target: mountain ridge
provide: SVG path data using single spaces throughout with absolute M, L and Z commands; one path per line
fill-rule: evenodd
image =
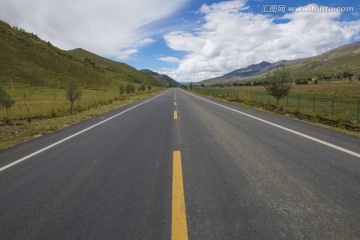
M 264 61 L 257 64 L 252 64 L 246 67 L 234 70 L 222 76 L 215 78 L 202 80 L 198 83 L 207 85 L 234 82 L 259 81 L 264 79 L 267 72 L 284 66 L 288 67 L 294 79 L 309 78 L 313 78 L 320 75 L 325 76 L 333 76 L 348 71 L 356 75 L 360 75 L 360 42 L 355 42 L 343 45 L 330 50 L 316 56 L 292 60 L 280 60 L 269 65 Z
M 244 77 L 251 76 L 262 73 L 262 72 L 270 66 L 272 65 L 271 63 L 266 61 L 263 61 L 257 64 L 252 64 L 244 68 L 237 69 L 233 71 L 222 76 L 222 78 L 230 78 L 234 76 L 239 76 Z

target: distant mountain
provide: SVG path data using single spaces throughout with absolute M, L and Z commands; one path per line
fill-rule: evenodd
M 317 56 L 302 59 L 290 60 L 284 60 L 276 62 L 272 64 L 268 62 L 262 62 L 258 64 L 254 64 L 247 67 L 235 70 L 223 76 L 205 80 L 198 82 L 207 85 L 218 83 L 239 82 L 255 81 L 264 79 L 267 72 L 284 66 L 289 67 L 291 74 L 294 79 L 303 78 L 312 78 L 325 75 L 328 76 L 333 76 L 348 71 L 356 75 L 360 76 L 360 42 L 355 42 L 353 43 L 344 45 L 326 52 Z
M 261 63 L 255 64 L 250 65 L 244 68 L 237 69 L 220 77 L 210 79 L 202 81 L 199 83 L 209 84 L 213 84 L 215 83 L 227 81 L 227 80 L 232 81 L 238 80 L 249 77 L 258 75 L 266 72 L 272 68 L 273 68 L 273 64 L 269 62 L 265 61 L 262 61 Z
M 167 87 L 172 86 L 180 86 L 182 85 L 167 75 L 163 74 L 160 74 L 156 72 L 152 71 L 148 69 L 144 69 L 140 71 L 150 76 L 155 79 L 159 82 L 161 86 Z
M 262 62 L 258 64 L 253 64 L 247 67 L 235 70 L 219 78 L 225 78 L 242 77 L 247 77 L 257 75 L 263 73 L 267 71 L 268 67 L 272 65 L 270 62 L 262 61 L 264 62 Z
M 54 46 L 49 42 L 41 40 L 36 34 L 27 32 L 25 30 L 11 27 L 9 24 L 0 20 L 0 50 L 1 54 L 0 61 L 0 81 L 6 84 L 12 83 L 18 86 L 24 87 L 28 85 L 50 88 L 61 88 L 67 85 L 68 82 L 73 81 L 91 88 L 97 88 L 103 85 L 117 85 L 117 82 L 128 82 L 139 83 L 144 82 L 153 85 L 159 86 L 157 81 L 145 74 L 126 64 L 112 61 L 81 49 L 77 49 L 69 51 L 62 50 Z

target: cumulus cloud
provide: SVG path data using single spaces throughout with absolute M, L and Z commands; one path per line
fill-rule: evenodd
M 162 57 L 157 59 L 165 62 L 173 63 L 177 63 L 181 61 L 176 57 Z
M 187 51 L 186 55 L 180 62 L 177 69 L 168 69 L 166 73 L 180 81 L 197 81 L 222 75 L 233 70 L 266 60 L 272 62 L 285 59 L 289 60 L 317 55 L 330 49 L 347 43 L 352 39 L 359 37 L 360 29 L 360 21 L 340 21 L 341 12 L 296 12 L 284 14 L 280 19 L 282 23 L 275 23 L 279 18 L 273 15 L 256 13 L 249 11 L 245 0 L 235 0 L 222 2 L 209 5 L 203 5 L 200 10 L 203 15 L 203 22 L 201 27 L 193 31 L 173 31 L 163 36 L 168 46 L 175 51 Z
M 63 49 L 70 49 L 81 47 L 104 56 L 112 56 L 120 58 L 126 58 L 138 51 L 138 49 L 154 42 L 154 39 L 149 37 L 152 33 L 146 31 L 146 26 L 166 17 L 172 14 L 188 0 L 130 0 L 78 0 L 74 1 L 70 0 L 10 0 L 10 1 L 0 1 L 0 18 L 14 26 L 20 27 L 35 33 L 44 39 Z

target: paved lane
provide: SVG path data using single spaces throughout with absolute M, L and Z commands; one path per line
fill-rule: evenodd
M 360 162 L 359 153 L 360 139 L 300 122 L 222 102 L 213 103 L 178 89 L 170 89 L 163 94 L 146 102 L 131 105 L 40 138 L 0 152 L 0 168 L 54 143 L 58 144 L 0 172 L 0 239 L 214 239 L 360 239 Z M 270 124 L 266 121 L 317 139 L 316 141 Z M 74 137 L 62 142 L 58 142 L 70 136 Z M 88 130 L 73 136 L 84 129 Z M 352 155 L 340 149 L 348 150 Z
M 173 133 L 173 103 L 172 98 L 173 94 L 169 91 L 155 99 L 103 124 L 54 147 L 0 173 L 0 239 L 169 239 L 171 224 L 171 193 Z M 70 135 L 74 133 L 71 129 L 58 135 Z M 5 155 L 11 157 L 9 149 Z M 78 130 L 82 126 L 78 126 L 72 129 Z M 20 153 L 12 153 L 18 157 Z M 0 160 L 4 158 L 0 153 Z
M 353 239 L 360 238 L 360 159 L 353 156 L 312 141 L 197 98 L 181 91 L 177 91 L 177 103 L 179 115 L 177 130 L 177 139 L 182 150 L 185 192 L 189 233 L 189 239 Z M 219 103 L 237 110 L 243 111 L 261 118 L 314 136 L 324 140 L 330 136 L 338 137 L 331 142 L 354 150 L 359 150 L 360 143 L 359 139 L 265 113 L 250 110 L 224 103 Z

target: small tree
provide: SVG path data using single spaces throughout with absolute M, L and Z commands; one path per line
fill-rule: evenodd
M 147 87 L 148 91 L 150 91 L 152 87 L 150 86 L 152 85 L 148 85 Z
M 280 100 L 287 95 L 288 95 L 293 85 L 290 73 L 288 68 L 283 67 L 272 72 L 268 72 L 266 75 L 266 83 L 264 86 L 265 90 L 272 96 L 275 98 L 277 106 L 278 105 L 279 105 Z
M 73 107 L 76 100 L 80 100 L 82 94 L 82 90 L 73 82 L 70 82 L 66 89 L 66 97 L 67 99 L 70 103 L 70 112 L 73 113 Z
M 12 99 L 10 95 L 9 94 L 8 98 L 5 99 L 3 107 L 4 106 L 6 110 L 6 121 L 9 122 L 10 122 L 10 113 L 11 107 L 15 104 L 15 100 Z
M 140 89 L 142 92 L 146 90 L 146 86 L 142 83 L 140 87 Z
M 5 119 L 8 123 L 10 120 L 10 113 L 11 107 L 15 104 L 15 100 L 13 100 L 10 94 L 9 94 L 1 83 L 0 81 L 0 106 L 1 106 L 5 107 L 6 111 L 6 117 Z
M 135 91 L 135 86 L 132 84 L 128 84 L 130 83 L 127 84 L 125 89 L 127 94 L 129 94 Z
M 343 73 L 343 78 L 346 79 L 347 78 L 351 83 L 352 77 L 355 75 L 353 73 L 346 71 Z
M 119 94 L 122 96 L 125 92 L 125 88 L 123 84 L 120 84 L 119 87 Z

